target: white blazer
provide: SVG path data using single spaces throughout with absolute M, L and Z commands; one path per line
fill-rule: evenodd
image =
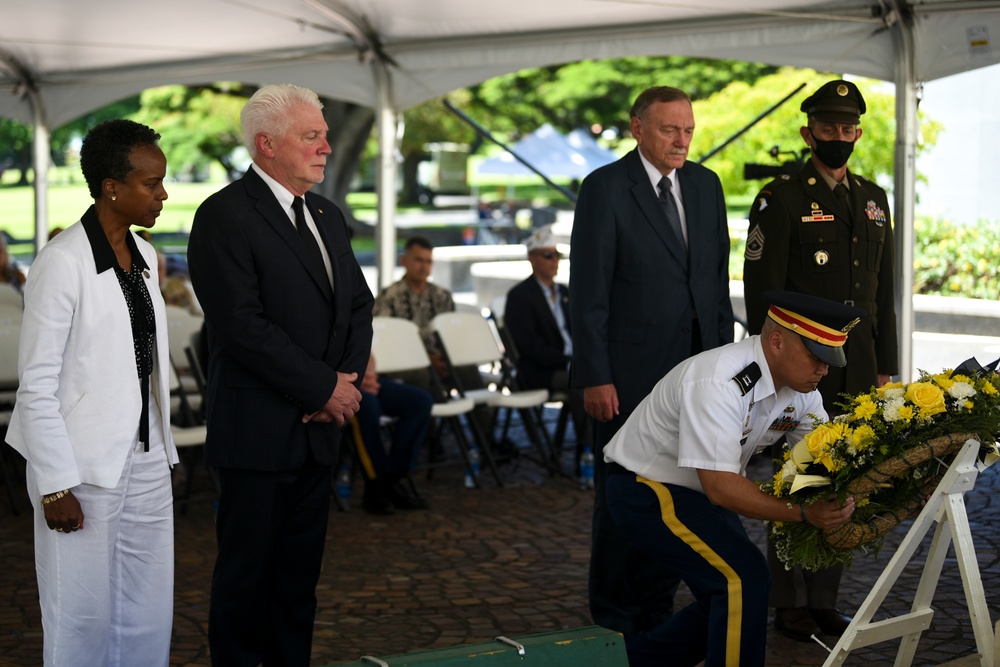
M 8 443 L 28 460 L 36 475 L 39 492 L 44 495 L 85 483 L 113 489 L 120 479 L 128 451 L 136 437 L 142 404 L 129 311 L 115 272 L 109 265 L 98 273 L 98 257 L 106 264 L 113 253 L 91 208 L 83 218 L 47 243 L 34 259 L 25 288 L 25 306 L 19 345 L 18 373 L 19 381 L 14 410 L 6 437 Z M 156 330 L 153 373 L 150 378 L 150 409 L 159 409 L 162 436 L 169 465 L 177 463 L 177 454 L 170 429 L 170 406 L 168 382 L 168 331 L 163 299 L 158 288 L 157 262 L 154 248 L 130 232 L 146 264 L 145 281 L 154 309 Z

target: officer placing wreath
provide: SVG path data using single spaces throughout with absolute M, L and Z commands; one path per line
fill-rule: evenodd
M 769 307 L 762 296 L 766 290 L 793 290 L 861 308 L 868 316 L 852 333 L 844 349 L 847 363 L 843 368 L 833 367 L 818 388 L 829 416 L 840 414 L 841 394 L 853 395 L 887 383 L 898 371 L 898 347 L 894 301 L 892 229 L 886 193 L 874 183 L 850 171 L 846 164 L 863 133 L 860 120 L 867 106 L 855 83 L 836 79 L 825 84 L 800 105 L 808 121 L 799 131 L 812 155 L 798 176 L 783 175 L 763 188 L 752 204 L 745 255 L 744 282 L 749 332 L 759 332 Z M 770 546 L 769 555 L 773 585 L 771 603 L 776 609 L 775 626 L 790 638 L 806 641 L 817 632 L 839 637 L 851 619 L 836 609 L 842 567 L 809 571 L 787 569 Z
M 690 665 L 755 667 L 764 665 L 769 583 L 768 566 L 758 547 L 748 537 L 738 515 L 834 531 L 850 519 L 856 505 L 850 496 L 813 499 L 806 505 L 762 490 L 744 475 L 750 456 L 785 437 L 794 444 L 827 418 L 817 386 L 831 367 L 843 367 L 848 332 L 864 326 L 864 312 L 855 307 L 797 293 L 773 292 L 763 295 L 770 308 L 760 334 L 695 356 L 678 365 L 656 384 L 603 450 L 609 473 L 606 486 L 608 508 L 616 524 L 631 545 L 685 581 L 696 601 L 649 630 L 624 636 L 630 667 Z

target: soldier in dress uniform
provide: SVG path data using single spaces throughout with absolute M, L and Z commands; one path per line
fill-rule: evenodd
M 811 158 L 798 176 L 783 175 L 764 187 L 752 204 L 745 255 L 744 284 L 749 332 L 758 333 L 768 310 L 762 296 L 766 290 L 790 290 L 817 296 L 861 308 L 868 315 L 851 336 L 845 349 L 847 366 L 833 369 L 818 387 L 828 414 L 838 414 L 842 393 L 853 394 L 887 383 L 898 371 L 898 345 L 894 304 L 892 231 L 886 192 L 874 183 L 848 170 L 847 161 L 862 133 L 859 117 L 867 111 L 865 102 L 855 83 L 838 79 L 825 84 L 803 102 L 800 110 L 807 114 L 807 123 L 799 132 L 811 151 Z M 802 596 L 796 570 L 786 571 L 770 549 L 772 584 L 771 604 L 776 608 L 776 627 L 789 637 L 805 641 L 818 629 L 829 635 L 841 635 L 851 619 L 835 610 L 842 567 L 802 574 L 806 595 Z
M 630 667 L 686 665 L 761 667 L 765 660 L 769 576 L 767 561 L 747 535 L 738 515 L 765 520 L 808 523 L 828 530 L 850 519 L 855 504 L 851 497 L 842 504 L 834 498 L 805 507 L 768 494 L 744 476 L 750 456 L 786 437 L 794 444 L 812 430 L 814 416 L 824 421 L 827 416 L 815 388 L 828 370 L 845 364 L 844 343 L 864 313 L 856 307 L 797 293 L 770 292 L 762 296 L 770 306 L 760 335 L 701 353 L 679 364 L 654 386 L 602 451 L 608 466 L 607 503 L 611 516 L 629 544 L 686 582 L 696 601 L 648 630 L 624 634 Z

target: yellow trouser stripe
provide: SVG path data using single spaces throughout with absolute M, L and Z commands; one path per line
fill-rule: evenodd
M 373 464 L 368 453 L 363 439 L 361 435 L 359 422 L 353 415 L 349 420 L 354 438 L 357 455 L 364 471 L 368 479 L 376 479 L 376 474 Z
M 740 577 L 723 559 L 696 534 L 677 518 L 671 492 L 661 483 L 637 475 L 636 480 L 650 487 L 658 498 L 661 509 L 661 516 L 664 523 L 673 533 L 700 555 L 726 578 L 728 590 L 728 607 L 726 661 L 727 665 L 739 665 L 740 655 L 742 609 L 742 585 Z

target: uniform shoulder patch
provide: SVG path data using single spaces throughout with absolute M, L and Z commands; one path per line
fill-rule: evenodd
M 746 395 L 754 386 L 761 377 L 762 373 L 757 363 L 753 362 L 734 376 L 731 380 L 735 381 L 740 388 L 742 395 Z

